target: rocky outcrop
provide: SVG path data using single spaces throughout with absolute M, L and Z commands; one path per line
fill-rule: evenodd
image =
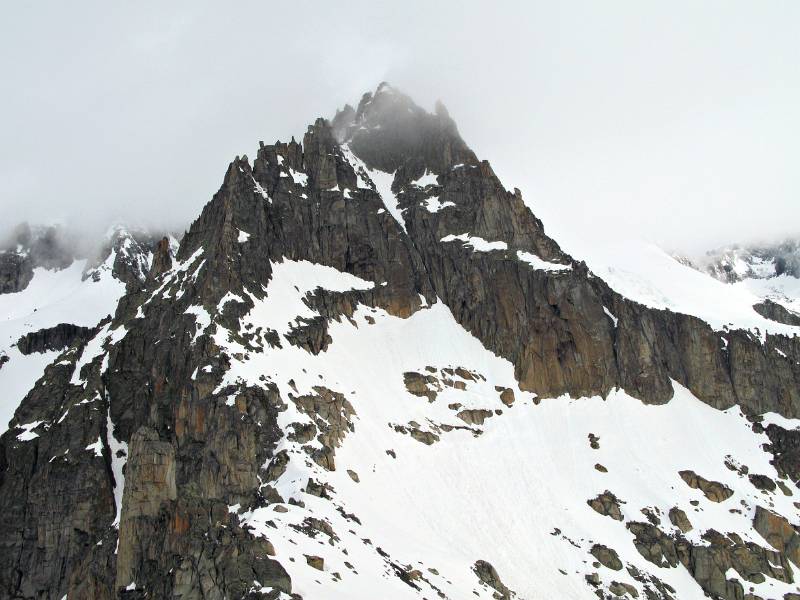
M 609 586 L 609 590 L 614 596 L 618 597 L 622 597 L 627 595 L 633 598 L 638 598 L 639 594 L 636 588 L 627 583 L 623 582 L 612 581 Z
M 735 534 L 723 535 L 713 530 L 706 531 L 700 544 L 690 542 L 680 534 L 670 536 L 653 524 L 636 522 L 627 523 L 627 527 L 634 537 L 633 543 L 641 555 L 647 560 L 658 566 L 673 568 L 683 564 L 707 595 L 728 600 L 746 598 L 741 580 L 727 578 L 731 568 L 744 582 L 763 583 L 767 577 L 779 581 L 791 583 L 793 579 L 793 572 L 786 559 L 795 561 L 797 549 L 797 534 L 782 517 L 758 507 L 753 527 L 778 551 L 769 550 L 753 543 L 745 542 Z
M 2 252 L 0 255 L 0 293 L 4 294 L 9 293 L 15 293 L 20 291 L 27 287 L 33 276 L 33 269 L 31 265 L 31 261 L 25 256 L 12 252 Z
M 599 563 L 608 568 L 617 571 L 622 569 L 623 565 L 616 551 L 601 544 L 596 544 L 591 548 L 590 553 Z
M 347 433 L 353 430 L 352 418 L 355 414 L 353 407 L 343 394 L 328 389 L 322 386 L 316 386 L 314 395 L 309 395 L 291 398 L 301 412 L 309 416 L 314 423 L 304 427 L 300 424 L 293 424 L 297 441 L 309 441 L 315 438 L 322 448 L 306 448 L 314 461 L 327 470 L 335 471 L 335 449 L 340 446 Z
M 758 423 L 755 428 L 766 433 L 770 441 L 764 448 L 774 456 L 772 462 L 781 477 L 789 477 L 796 484 L 800 479 L 800 430 L 785 429 L 775 424 L 770 424 L 764 429 Z
M 621 510 L 621 502 L 611 491 L 606 491 L 596 497 L 596 498 L 588 500 L 587 502 L 591 508 L 600 514 L 611 518 L 618 521 L 623 521 L 623 516 Z
M 173 262 L 169 239 L 170 238 L 164 237 L 155 244 L 152 263 L 146 276 L 153 280 L 157 279 L 171 269 Z
M 624 299 L 560 250 L 516 193 L 507 192 L 486 162 L 482 163 L 466 150 L 446 112 L 435 115 L 422 114 L 403 94 L 382 92 L 365 98 L 356 113 L 352 127 L 343 134 L 352 151 L 369 166 L 395 173 L 392 187 L 403 215 L 403 225 L 420 255 L 437 297 L 449 306 L 457 320 L 491 350 L 513 361 L 520 386 L 541 396 L 606 394 L 618 386 L 649 403 L 667 402 L 675 379 L 713 407 L 726 408 L 738 401 L 748 412 L 759 413 L 769 410 L 800 415 L 800 368 L 794 363 L 779 364 L 767 357 L 764 347 L 750 334 L 731 332 L 727 349 L 717 333 L 699 319 L 666 311 L 653 310 Z M 463 244 L 441 241 L 464 233 L 504 244 L 508 250 L 476 251 Z M 397 112 L 403 131 L 415 131 L 412 149 L 382 120 L 380 129 L 370 125 L 389 112 Z M 536 270 L 520 259 L 526 252 L 557 266 L 550 270 Z M 431 212 L 425 202 L 434 193 L 440 202 L 452 202 L 453 208 Z M 422 188 L 412 183 L 426 172 L 437 174 L 434 188 Z M 608 308 L 619 319 L 615 325 L 603 309 Z M 407 149 L 402 153 L 386 150 L 390 147 Z M 449 138 L 443 149 L 442 135 Z
M 746 543 L 733 533 L 726 537 L 713 530 L 703 533 L 703 544 L 693 544 L 680 535 L 674 537 L 668 535 L 652 524 L 632 522 L 626 525 L 634 537 L 634 545 L 643 557 L 657 566 L 674 568 L 681 564 L 685 567 L 707 595 L 728 600 L 738 600 L 745 597 L 742 583 L 735 579 L 728 579 L 728 573 L 731 568 L 746 582 L 763 583 L 766 577 L 792 583 L 792 571 L 784 554 L 769 550 L 752 543 Z M 761 527 L 769 527 L 765 524 L 766 518 L 762 516 Z M 780 538 L 785 532 L 774 534 Z M 781 525 L 774 523 L 781 529 Z
M 762 316 L 773 321 L 784 324 L 794 326 L 800 326 L 800 316 L 782 305 L 770 299 L 765 299 L 764 301 L 754 304 L 753 309 Z
M 494 412 L 483 409 L 466 409 L 459 411 L 456 415 L 457 417 L 469 425 L 483 425 L 486 419 L 494 416 Z
M 416 396 L 424 397 L 433 402 L 437 396 L 438 380 L 432 375 L 427 375 L 415 372 L 405 372 L 403 375 L 405 385 L 408 392 Z
M 489 562 L 482 560 L 477 560 L 473 566 L 473 571 L 477 576 L 480 581 L 495 590 L 493 597 L 497 600 L 509 600 L 517 595 L 503 584 L 495 568 Z
M 690 470 L 679 471 L 680 476 L 689 487 L 694 489 L 698 489 L 704 494 L 706 498 L 714 502 L 722 502 L 733 496 L 733 491 L 725 485 L 719 482 L 708 480 Z
M 500 392 L 500 401 L 508 407 L 511 407 L 515 401 L 515 395 L 513 390 L 509 388 L 506 388 L 495 386 L 496 391 Z
M 54 351 L 61 350 L 70 346 L 77 341 L 86 341 L 94 336 L 97 330 L 92 328 L 78 326 L 66 323 L 62 323 L 53 327 L 27 333 L 17 341 L 17 347 L 22 354 L 27 355 L 36 352 Z
M 757 505 L 753 521 L 753 528 L 774 548 L 785 555 L 795 566 L 800 567 L 800 537 L 795 527 L 788 522 L 784 517 Z
M 693 529 L 693 527 L 689 519 L 684 511 L 676 506 L 670 509 L 668 514 L 670 522 L 682 532 L 680 533 L 687 533 Z
M 775 491 L 776 487 L 776 483 L 769 477 L 765 475 L 757 474 L 749 474 L 748 478 L 752 485 L 758 489 L 764 491 L 771 492 Z
M 674 540 L 663 532 L 656 526 L 650 523 L 638 522 L 631 522 L 626 524 L 627 528 L 634 536 L 633 542 L 636 548 L 645 559 L 659 567 L 676 567 L 679 562 L 678 552 Z

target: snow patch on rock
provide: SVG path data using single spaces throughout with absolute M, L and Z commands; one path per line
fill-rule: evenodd
M 463 245 L 472 247 L 474 252 L 487 252 L 499 250 L 507 250 L 508 246 L 506 242 L 500 241 L 489 241 L 477 236 L 470 236 L 470 233 L 459 234 L 460 235 L 450 234 L 440 239 L 441 242 L 445 242 L 462 241 Z
M 442 209 L 455 206 L 455 203 L 451 201 L 440 202 L 438 197 L 434 196 L 426 199 L 423 201 L 423 205 L 428 212 L 435 213 L 441 211 Z
M 552 272 L 564 271 L 573 269 L 570 265 L 559 264 L 546 261 L 535 255 L 535 254 L 523 251 L 517 251 L 517 256 L 519 260 L 524 262 L 531 266 L 535 270 L 542 270 Z

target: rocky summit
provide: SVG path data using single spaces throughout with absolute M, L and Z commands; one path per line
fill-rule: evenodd
M 511 192 L 465 142 L 442 104 L 431 114 L 386 83 L 329 119 L 317 119 L 299 140 L 260 144 L 255 158 L 235 157 L 219 188 L 181 239 L 114 230 L 97 257 L 65 256 L 53 237 L 23 230 L 0 256 L 0 372 L 4 434 L 0 438 L 0 597 L 45 600 L 167 599 L 640 598 L 800 599 L 800 322 L 769 317 L 780 309 L 746 307 L 725 323 L 649 303 L 561 250 L 515 189 Z M 686 278 L 707 276 L 675 262 Z

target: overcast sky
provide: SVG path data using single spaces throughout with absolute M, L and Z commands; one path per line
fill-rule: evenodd
M 22 221 L 62 220 L 96 230 L 113 219 L 184 228 L 219 187 L 228 162 L 237 154 L 254 155 L 259 142 L 301 136 L 316 116 L 332 116 L 337 108 L 386 79 L 429 109 L 440 98 L 477 154 L 489 160 L 508 188 L 519 187 L 530 206 L 557 238 L 643 237 L 672 249 L 693 251 L 733 241 L 800 234 L 800 1 L 552 2 L 268 2 L 210 3 L 192 2 L 8 2 L 0 10 L 0 190 L 1 228 Z

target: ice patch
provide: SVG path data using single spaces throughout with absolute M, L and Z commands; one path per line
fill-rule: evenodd
M 282 396 L 309 394 L 319 384 L 344 393 L 356 412 L 355 428 L 336 451 L 336 471 L 327 471 L 305 458 L 301 447 L 285 438 L 279 443 L 292 457 L 285 474 L 273 484 L 283 498 L 302 497 L 306 507 L 286 505 L 286 513 L 264 507 L 239 514 L 256 535 L 268 536 L 279 556 L 296 559 L 285 563 L 296 591 L 307 596 L 312 589 L 331 599 L 364 600 L 375 597 L 410 598 L 397 578 L 382 577 L 387 567 L 375 549 L 361 540 L 370 538 L 399 563 L 436 568 L 442 577 L 429 577 L 449 598 L 490 597 L 477 583 L 469 569 L 478 556 L 489 560 L 519 597 L 590 598 L 583 576 L 595 570 L 585 561 L 593 542 L 615 548 L 623 562 L 650 573 L 654 567 L 638 553 L 624 524 L 595 513 L 585 502 L 608 488 L 627 503 L 621 507 L 627 520 L 642 520 L 641 507 L 655 507 L 663 515 L 676 505 L 692 515 L 696 530 L 687 535 L 695 543 L 704 543 L 700 536 L 707 528 L 738 533 L 744 540 L 764 544 L 752 530 L 752 510 L 730 513 L 729 508 L 763 501 L 761 492 L 724 465 L 728 454 L 755 472 L 778 478 L 761 446 L 768 441 L 764 434 L 754 434 L 739 408 L 718 412 L 676 384 L 674 398 L 665 405 L 647 405 L 617 390 L 606 398 L 544 399 L 537 405 L 515 385 L 513 365 L 488 351 L 456 322 L 441 301 L 404 319 L 361 305 L 349 320 L 331 321 L 329 330 L 333 343 L 317 356 L 293 346 L 274 347 L 232 364 L 230 377 L 257 386 L 262 374 L 279 387 Z M 426 372 L 427 367 L 458 366 L 483 374 L 487 381 L 469 381 L 466 390 L 444 388 L 434 402 L 409 394 L 403 383 L 404 371 Z M 389 423 L 459 425 L 450 404 L 493 411 L 477 438 L 468 431 L 440 432 L 440 440 L 430 447 L 393 430 Z M 731 500 L 717 505 L 679 479 L 681 469 L 691 469 L 709 479 L 722 482 L 736 492 Z M 685 569 L 658 569 L 657 575 L 676 589 L 675 597 L 690 598 L 703 595 Z M 310 516 L 329 522 L 341 540 L 322 544 L 293 530 Z M 309 478 L 332 485 L 335 503 L 301 493 Z M 322 556 L 326 571 L 342 573 L 340 583 L 329 583 L 306 565 L 304 555 Z M 798 512 L 790 498 L 774 494 L 775 510 L 796 522 Z M 281 428 L 308 420 L 290 404 L 279 416 Z M 494 385 L 511 387 L 517 399 L 512 408 L 501 404 Z M 357 515 L 363 526 L 344 520 L 337 507 Z M 586 442 L 589 432 L 601 438 L 597 451 Z M 508 510 L 522 499 L 535 510 Z M 557 528 L 578 546 L 550 533 Z M 537 563 L 537 578 L 530 578 L 531 563 Z M 357 484 L 347 474 L 348 468 L 360 476 Z M 692 511 L 692 500 L 699 500 L 701 512 Z M 486 514 L 496 515 L 490 524 L 483 526 Z M 603 474 L 593 467 L 599 462 L 608 469 Z M 558 569 L 580 575 L 565 578 Z M 343 564 L 352 563 L 357 575 Z M 414 486 L 397 485 L 411 480 Z

